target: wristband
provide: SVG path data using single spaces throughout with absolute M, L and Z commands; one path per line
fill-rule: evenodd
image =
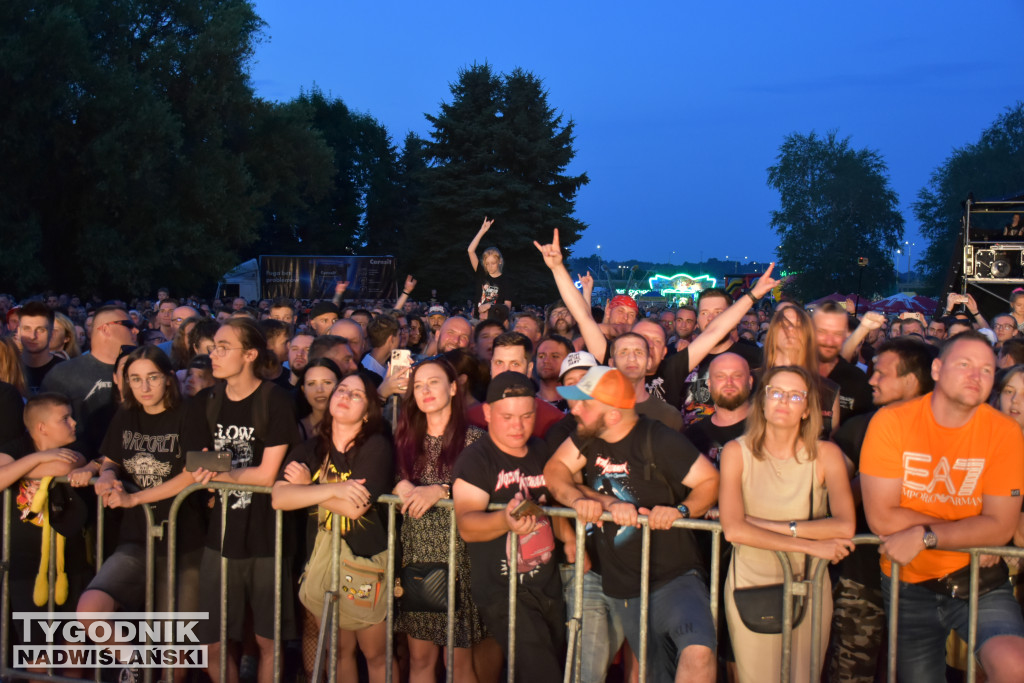
M 403 290 L 403 294 L 408 296 L 411 295 L 411 292 Z
M 758 303 L 760 299 L 753 294 L 750 290 L 749 290 L 745 292 L 745 295 L 749 297 L 753 303 L 753 304 L 757 304 Z
M 798 534 L 797 533 L 797 521 L 789 521 L 789 527 L 792 537 L 796 538 Z

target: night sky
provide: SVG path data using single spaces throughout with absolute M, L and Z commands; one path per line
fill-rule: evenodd
M 256 0 L 256 10 L 268 25 L 251 67 L 257 95 L 272 100 L 288 100 L 312 85 L 383 122 L 399 147 L 407 131 L 429 135 L 425 113 L 436 114 L 460 68 L 487 61 L 499 73 L 521 67 L 543 78 L 552 106 L 576 122 L 576 157 L 569 172 L 586 172 L 592 181 L 577 196 L 577 216 L 591 226 L 572 250 L 581 257 L 599 251 L 604 258 L 684 261 L 716 258 L 772 260 L 777 239 L 768 222 L 779 197 L 766 185 L 766 174 L 786 133 L 836 130 L 856 148 L 875 148 L 885 159 L 907 223 L 907 240 L 921 246 L 911 205 L 933 171 L 956 148 L 976 141 L 983 129 L 1024 96 L 1024 3 L 1019 0 L 964 2 L 614 3 L 606 2 L 352 2 Z

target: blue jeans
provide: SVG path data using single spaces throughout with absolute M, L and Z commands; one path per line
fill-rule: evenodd
M 582 654 L 580 683 L 602 683 L 606 680 L 607 670 L 626 637 L 622 622 L 614 607 L 615 601 L 603 595 L 601 576 L 589 570 L 583 576 L 583 622 L 578 646 Z M 561 566 L 562 580 L 568 619 L 574 616 L 575 594 L 575 564 L 566 564 Z
M 945 643 L 950 630 L 955 630 L 965 642 L 968 638 L 968 601 L 939 594 L 915 584 L 900 582 L 899 599 L 897 666 L 900 681 L 945 681 Z M 1010 582 L 979 597 L 976 646 L 978 654 L 987 640 L 995 636 L 1008 635 L 1024 636 L 1024 619 L 1019 606 L 1014 598 Z M 887 613 L 891 605 L 890 578 L 882 575 L 882 590 Z
M 712 619 L 708 586 L 696 571 L 690 571 L 650 592 L 648 614 L 648 680 L 657 683 L 674 681 L 680 655 L 685 648 L 694 645 L 707 646 L 713 653 L 716 648 L 716 630 Z M 640 624 L 641 602 L 639 597 L 622 600 L 614 599 L 615 606 L 626 632 L 626 637 L 636 655 L 640 654 Z

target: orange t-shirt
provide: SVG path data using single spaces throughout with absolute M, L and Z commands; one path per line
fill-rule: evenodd
M 968 423 L 960 428 L 945 428 L 935 421 L 931 408 L 932 393 L 922 397 L 880 410 L 871 421 L 863 445 L 860 466 L 861 473 L 881 478 L 899 479 L 903 481 L 900 506 L 944 520 L 957 520 L 981 514 L 983 496 L 1020 496 L 1024 485 L 1024 434 L 1015 422 L 988 405 L 981 405 Z M 913 583 L 944 576 L 967 565 L 970 557 L 960 551 L 924 550 L 901 570 L 901 580 Z M 882 555 L 881 566 L 884 573 L 890 576 L 890 561 Z

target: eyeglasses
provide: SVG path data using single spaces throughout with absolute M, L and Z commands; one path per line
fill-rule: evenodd
M 807 392 L 798 390 L 787 391 L 774 387 L 768 384 L 765 388 L 766 397 L 770 400 L 778 402 L 787 401 L 793 404 L 798 405 L 803 404 L 807 397 Z
M 136 324 L 130 320 L 116 320 L 112 321 L 109 321 L 103 325 L 108 325 L 112 324 L 119 325 L 125 327 L 129 329 L 137 329 Z
M 366 401 L 366 394 L 360 390 L 352 389 L 348 389 L 339 386 L 335 391 L 335 393 L 344 397 L 356 403 L 361 403 Z
M 1013 324 L 995 324 L 994 327 L 995 330 L 1016 330 L 1017 326 Z
M 217 345 L 211 350 L 211 355 L 224 356 L 230 351 L 235 350 L 244 350 L 244 347 L 233 347 Z
M 153 373 L 143 376 L 134 375 L 129 377 L 129 384 L 133 387 L 140 387 L 144 384 L 148 386 L 153 386 L 159 383 L 164 377 L 164 375 L 157 373 Z

